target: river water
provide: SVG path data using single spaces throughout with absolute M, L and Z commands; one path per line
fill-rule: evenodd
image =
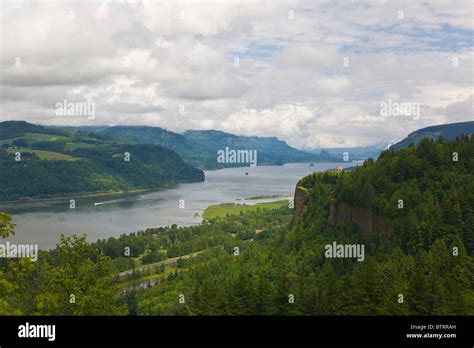
M 259 202 L 284 199 L 245 200 L 247 198 L 264 195 L 292 195 L 299 179 L 313 172 L 322 171 L 335 167 L 336 163 L 315 163 L 313 167 L 307 164 L 288 164 L 281 166 L 266 166 L 231 168 L 209 171 L 205 171 L 206 181 L 197 183 L 181 184 L 175 188 L 144 193 L 76 198 L 76 209 L 69 209 L 69 198 L 41 201 L 10 203 L 0 204 L 0 210 L 12 214 L 16 233 L 6 240 L 17 243 L 38 244 L 40 248 L 47 249 L 54 247 L 61 234 L 65 235 L 84 233 L 89 241 L 106 238 L 148 228 L 171 225 L 187 226 L 202 222 L 202 211 L 209 205 L 228 202 L 253 204 Z M 343 163 L 343 167 L 353 166 L 353 163 Z

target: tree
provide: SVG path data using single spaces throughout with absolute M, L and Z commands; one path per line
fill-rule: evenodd
M 432 295 L 427 274 L 429 272 L 427 268 L 428 257 L 425 253 L 420 256 L 421 261 L 415 266 L 415 270 L 410 279 L 407 296 L 405 298 L 413 315 L 430 315 L 432 307 Z
M 347 289 L 346 297 L 347 305 L 347 314 L 368 315 L 377 315 L 384 314 L 385 308 L 383 307 L 385 290 L 383 284 L 380 280 L 380 274 L 377 263 L 372 257 L 368 257 L 365 261 L 356 265 L 349 281 L 349 289 Z
M 19 309 L 13 308 L 7 299 L 14 293 L 17 288 L 17 285 L 5 278 L 3 271 L 0 268 L 0 315 L 20 315 L 21 311 Z M 11 221 L 11 217 L 8 213 L 0 212 L 0 237 L 5 238 L 14 233 L 14 225 Z
M 11 215 L 8 214 L 3 212 L 0 212 L 0 237 L 5 238 L 6 238 L 10 235 L 14 235 L 14 227 L 16 225 L 11 222 Z
M 13 139 L 12 143 L 14 146 L 23 147 L 27 147 L 28 145 L 28 143 L 26 139 L 22 138 L 14 140 Z
M 320 274 L 319 281 L 319 299 L 317 305 L 317 315 L 329 315 L 340 314 L 342 301 L 342 296 L 341 285 L 339 280 L 334 270 L 330 261 L 326 260 Z
M 13 283 L 8 281 L 4 276 L 3 272 L 0 269 L 0 315 L 21 315 L 21 311 L 19 309 L 15 308 L 9 303 L 8 298 L 14 293 L 17 288 L 17 285 Z
M 62 235 L 54 251 L 53 259 L 45 262 L 39 270 L 39 282 L 42 286 L 35 298 L 36 304 L 36 314 L 47 315 L 115 315 L 126 314 L 126 308 L 117 306 L 115 301 L 118 291 L 117 286 L 113 284 L 114 272 L 114 267 L 109 257 L 101 255 L 93 262 L 94 251 L 89 248 L 85 240 L 85 236 L 66 236 Z

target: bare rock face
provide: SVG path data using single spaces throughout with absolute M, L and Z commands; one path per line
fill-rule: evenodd
M 389 231 L 385 231 L 385 219 L 381 216 L 374 212 L 372 208 L 357 207 L 337 202 L 334 198 L 329 204 L 329 212 L 327 220 L 327 228 L 337 229 L 337 225 L 341 223 L 351 223 L 357 226 L 362 236 L 367 237 L 371 235 L 376 235 L 380 236 Z M 292 222 L 292 226 L 298 224 L 306 211 L 305 201 L 309 194 L 309 192 L 304 186 L 297 186 L 295 190 L 294 199 L 294 213 Z
M 305 188 L 301 186 L 297 186 L 295 190 L 294 199 L 294 213 L 293 217 L 292 224 L 293 225 L 297 224 L 301 219 L 304 213 L 304 203 L 308 195 L 308 190 Z
M 329 213 L 327 221 L 327 227 L 330 228 L 335 228 L 336 224 L 336 203 L 334 199 L 330 201 L 329 208 Z
M 345 204 L 332 201 L 329 208 L 329 214 L 327 222 L 327 226 L 330 228 L 336 228 L 337 223 L 349 222 L 357 226 L 364 237 L 371 235 L 378 234 L 384 230 L 384 221 L 383 217 L 377 214 L 370 208 L 357 207 L 349 206 Z

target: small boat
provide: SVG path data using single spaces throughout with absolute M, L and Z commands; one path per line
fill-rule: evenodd
M 313 167 L 315 165 L 312 163 L 310 163 L 310 166 Z
M 249 173 L 247 172 L 245 172 L 245 175 L 249 175 Z

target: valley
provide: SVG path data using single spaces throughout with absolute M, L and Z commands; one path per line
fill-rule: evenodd
M 36 315 L 390 315 L 469 315 L 474 313 L 472 275 L 474 183 L 473 172 L 474 137 L 461 134 L 452 140 L 424 138 L 416 145 L 383 151 L 377 160 L 369 159 L 359 166 L 349 163 L 304 163 L 275 166 L 240 167 L 206 171 L 205 181 L 179 184 L 173 188 L 141 193 L 77 198 L 76 209 L 71 209 L 67 199 L 0 204 L 0 209 L 10 213 L 1 215 L 0 228 L 7 241 L 33 240 L 42 246 L 36 262 L 25 258 L 16 262 L 0 258 L 0 266 L 6 280 L 14 285 L 18 277 L 24 284 L 16 291 L 10 291 L 3 312 Z M 74 296 L 83 299 L 72 307 L 68 301 L 71 283 Z M 157 146 L 118 143 L 111 145 L 109 138 L 104 146 Z M 51 161 L 51 163 L 74 163 L 83 161 Z M 83 149 L 72 154 L 79 157 Z

